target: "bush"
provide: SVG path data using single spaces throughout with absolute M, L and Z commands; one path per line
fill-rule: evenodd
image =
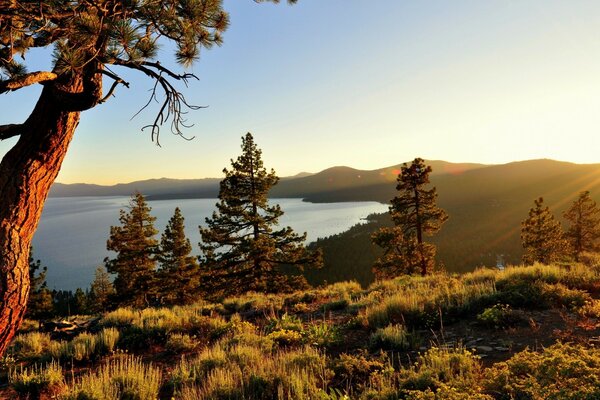
M 506 362 L 497 363 L 486 371 L 483 385 L 486 393 L 492 395 L 497 399 L 595 399 L 600 398 L 600 349 L 587 349 L 579 345 L 571 345 L 558 343 L 547 348 L 541 353 L 534 352 L 527 350 L 516 354 Z
M 523 321 L 521 314 L 512 309 L 509 304 L 498 304 L 491 307 L 484 309 L 483 312 L 477 315 L 477 321 L 484 326 L 493 327 L 497 329 L 500 328 L 505 328 L 514 326 Z
M 300 344 L 302 341 L 302 334 L 296 331 L 282 329 L 271 332 L 267 337 L 280 346 L 291 346 Z
M 169 336 L 166 343 L 166 349 L 172 353 L 176 353 L 188 352 L 193 350 L 197 347 L 198 343 L 195 337 L 192 337 L 187 334 L 180 334 L 174 333 Z
M 104 354 L 108 354 L 113 352 L 115 350 L 120 337 L 120 333 L 117 329 L 113 328 L 105 328 L 101 331 L 100 331 L 97 337 L 97 347 L 100 352 Z
M 403 325 L 399 324 L 393 325 L 391 324 L 386 327 L 377 329 L 370 337 L 370 346 L 375 349 L 391 350 L 396 351 L 408 350 L 411 346 L 411 336 Z
M 433 347 L 420 357 L 417 363 L 409 370 L 401 371 L 401 387 L 405 390 L 412 390 L 423 391 L 430 390 L 435 393 L 439 388 L 448 387 L 454 388 L 465 393 L 479 393 L 479 383 L 481 379 L 482 367 L 478 356 L 473 355 L 469 350 L 461 347 L 453 349 L 449 349 Z
M 50 347 L 51 341 L 50 337 L 47 333 L 32 332 L 17 335 L 11 346 L 10 351 L 17 359 L 36 359 L 42 356 L 46 350 Z
M 155 400 L 158 396 L 161 380 L 160 370 L 150 365 L 144 365 L 140 359 L 133 357 L 121 357 L 113 360 L 109 363 L 101 367 L 95 372 L 91 372 L 76 379 L 69 387 L 64 399 L 69 400 L 95 399 L 110 400 L 132 399 L 139 400 Z
M 14 390 L 21 395 L 34 398 L 38 397 L 40 393 L 47 392 L 54 394 L 60 393 L 64 387 L 64 379 L 61 367 L 56 362 L 52 362 L 45 366 L 41 366 L 35 365 L 28 368 L 21 368 L 10 371 L 9 376 L 9 383 Z

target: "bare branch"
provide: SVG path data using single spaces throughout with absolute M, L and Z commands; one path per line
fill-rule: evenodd
M 173 86 L 169 78 L 181 81 L 187 86 L 188 79 L 198 79 L 195 75 L 187 73 L 183 74 L 177 74 L 162 65 L 158 62 L 135 62 L 116 58 L 111 60 L 111 64 L 122 66 L 142 72 L 155 81 L 149 100 L 134 116 L 136 116 L 150 105 L 154 101 L 158 102 L 157 91 L 160 87 L 163 91 L 164 99 L 153 123 L 142 127 L 142 130 L 150 129 L 152 139 L 156 144 L 160 146 L 159 138 L 160 132 L 160 128 L 165 121 L 171 120 L 171 132 L 176 135 L 188 140 L 193 140 L 183 135 L 182 128 L 192 127 L 186 124 L 184 108 L 195 110 L 206 107 L 192 105 L 187 102 L 183 94 Z
M 129 83 L 125 81 L 117 75 L 111 72 L 106 70 L 102 70 L 101 73 L 113 79 L 114 81 L 106 95 L 97 103 L 101 104 L 107 101 L 113 94 L 118 84 L 121 84 L 126 87 L 129 88 Z
M 38 71 L 18 76 L 14 78 L 5 80 L 0 80 L 0 94 L 11 91 L 17 90 L 24 87 L 39 83 L 43 83 L 55 80 L 59 76 L 55 73 L 46 71 Z
M 0 125 L 0 140 L 4 140 L 13 137 L 20 135 L 22 130 L 23 126 L 22 124 L 9 124 L 7 125 Z

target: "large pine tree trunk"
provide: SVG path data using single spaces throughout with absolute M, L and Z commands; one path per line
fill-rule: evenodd
M 53 93 L 52 86 L 48 85 L 44 89 L 33 111 L 23 126 L 23 130 L 17 143 L 5 156 L 0 164 L 0 356 L 4 353 L 21 322 L 25 312 L 30 286 L 28 260 L 30 244 L 38 224 L 48 192 L 58 173 L 79 120 L 80 111 L 65 111 L 64 107 Z M 79 85 L 72 83 L 69 89 L 77 90 Z

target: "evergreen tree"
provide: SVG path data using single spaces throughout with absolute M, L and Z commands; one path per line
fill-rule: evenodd
M 406 236 L 402 228 L 397 226 L 392 227 L 383 227 L 379 231 L 372 235 L 372 242 L 380 247 L 384 249 L 384 254 L 380 258 L 376 260 L 373 269 L 376 279 L 380 280 L 393 278 L 400 275 L 408 274 L 410 275 L 422 273 L 423 263 L 423 259 L 427 264 L 427 271 L 433 270 L 433 263 L 435 256 L 435 246 L 429 243 L 422 243 L 419 245 L 415 236 Z
M 295 266 L 301 269 L 305 266 L 321 266 L 321 252 L 308 253 L 304 245 L 306 234 L 299 236 L 289 227 L 277 228 L 278 219 L 284 214 L 279 205 L 269 206 L 267 197 L 269 190 L 279 181 L 274 170 L 267 172 L 263 165 L 261 150 L 255 145 L 252 135 L 248 133 L 242 140 L 242 155 L 235 160 L 231 160 L 232 170 L 224 169 L 225 178 L 220 182 L 219 201 L 216 205 L 217 209 L 210 218 L 206 219 L 207 228 L 200 228 L 202 239 L 201 248 L 204 254 L 201 259 L 204 265 L 203 285 L 206 289 L 208 294 L 214 297 L 252 291 L 271 292 L 286 291 L 308 286 L 303 276 L 284 273 L 282 266 Z
M 543 198 L 541 197 L 534 201 L 534 207 L 530 209 L 528 218 L 522 222 L 521 237 L 523 247 L 525 252 L 522 258 L 524 264 L 532 264 L 536 262 L 546 264 L 550 264 L 558 260 L 563 256 L 566 249 L 566 243 L 563 237 L 563 232 L 559 221 L 556 220 L 547 206 L 544 206 Z
M 77 315 L 83 315 L 88 313 L 88 297 L 87 293 L 82 290 L 81 288 L 77 288 L 74 295 L 74 306 L 73 313 Z
M 590 196 L 590 191 L 582 191 L 569 209 L 565 211 L 563 215 L 566 220 L 570 221 L 571 225 L 565 234 L 567 240 L 575 260 L 578 261 L 582 252 L 597 252 L 600 248 L 599 244 L 600 234 L 600 210 L 595 202 Z
M 115 293 L 114 287 L 109 275 L 104 266 L 101 265 L 96 268 L 95 276 L 90 289 L 90 311 L 98 313 L 107 311 L 110 307 L 112 298 Z
M 39 97 L 31 103 L 32 109 L 26 120 L 13 121 L 11 112 L 2 112 L 0 124 L 0 140 L 17 137 L 10 149 L 3 147 L 0 165 L 0 250 L 0 356 L 4 353 L 20 324 L 25 312 L 30 283 L 27 271 L 28 250 L 50 188 L 60 169 L 83 112 L 110 100 L 119 85 L 130 86 L 119 74 L 130 77 L 132 73 L 152 80 L 150 99 L 160 101 L 156 117 L 146 126 L 153 140 L 158 141 L 161 124 L 168 122 L 174 134 L 183 135 L 186 109 L 199 109 L 186 101 L 176 82 L 187 84 L 195 75 L 183 72 L 179 73 L 160 51 L 160 47 L 173 50 L 171 60 L 188 66 L 198 59 L 201 51 L 223 43 L 222 34 L 229 24 L 229 18 L 221 0 L 169 0 L 157 1 L 73 0 L 27 1 L 1 0 L 0 5 L 0 95 L 40 84 Z M 40 56 L 26 57 L 30 50 Z M 47 70 L 37 70 L 40 65 L 49 66 Z
M 120 210 L 120 226 L 110 226 L 110 237 L 107 243 L 107 249 L 117 253 L 116 258 L 105 260 L 107 271 L 116 275 L 114 282 L 117 300 L 120 304 L 138 307 L 148 306 L 155 296 L 155 277 L 156 263 L 155 256 L 158 243 L 154 236 L 159 232 L 154 228 L 155 217 L 150 214 L 151 209 L 147 204 L 143 195 L 135 192 L 130 201 L 128 211 Z
M 179 208 L 176 208 L 161 238 L 160 249 L 158 259 L 160 264 L 160 268 L 158 277 L 159 283 L 159 295 L 162 303 L 166 305 L 183 304 L 188 303 L 198 298 L 200 291 L 200 272 L 198 263 L 196 258 L 190 255 L 192 248 L 189 240 L 186 236 L 184 230 L 184 219 Z
M 399 193 L 391 202 L 390 214 L 396 228 L 383 228 L 372 236 L 373 242 L 386 250 L 384 256 L 377 261 L 374 267 L 374 272 L 379 276 L 392 276 L 398 273 L 415 273 L 417 269 L 424 276 L 434 268 L 435 246 L 429 243 L 424 242 L 423 237 L 432 235 L 439 231 L 442 225 L 448 218 L 447 213 L 436 205 L 437 192 L 435 187 L 428 190 L 424 187 L 429 184 L 429 175 L 432 170 L 430 166 L 426 166 L 423 159 L 417 158 L 409 165 L 405 163 L 402 167 L 397 179 L 397 189 Z
M 39 259 L 35 260 L 33 256 L 33 249 L 30 247 L 29 258 L 29 270 L 31 286 L 27 307 L 27 316 L 34 319 L 44 319 L 52 316 L 54 307 L 52 293 L 47 287 L 46 278 L 47 268 L 46 266 L 42 267 Z

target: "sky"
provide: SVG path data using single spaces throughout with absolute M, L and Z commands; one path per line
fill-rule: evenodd
M 225 0 L 225 9 L 230 12 L 231 26 L 224 34 L 224 45 L 203 52 L 199 61 L 189 70 L 200 78 L 182 90 L 190 103 L 208 107 L 188 114 L 190 142 L 170 134 L 168 126 L 163 127 L 160 148 L 140 128 L 153 120 L 152 109 L 130 119 L 146 101 L 152 83 L 142 76 L 122 71 L 131 88 L 118 88 L 114 99 L 84 113 L 57 182 L 110 184 L 155 178 L 187 178 L 222 177 L 222 169 L 240 153 L 241 137 L 251 131 L 267 165 L 282 177 L 341 165 L 374 170 L 417 158 L 493 164 L 529 159 L 546 158 L 583 163 L 600 163 L 600 2 L 593 0 L 428 0 L 410 1 L 388 0 L 301 0 L 295 5 L 257 4 L 250 0 Z M 0 124 L 22 122 L 34 106 L 40 87 L 32 87 L 0 96 Z M 48 51 L 27 54 L 29 70 L 49 68 Z M 161 63 L 176 68 L 169 46 L 162 47 Z M 0 155 L 4 154 L 16 140 L 0 141 Z

